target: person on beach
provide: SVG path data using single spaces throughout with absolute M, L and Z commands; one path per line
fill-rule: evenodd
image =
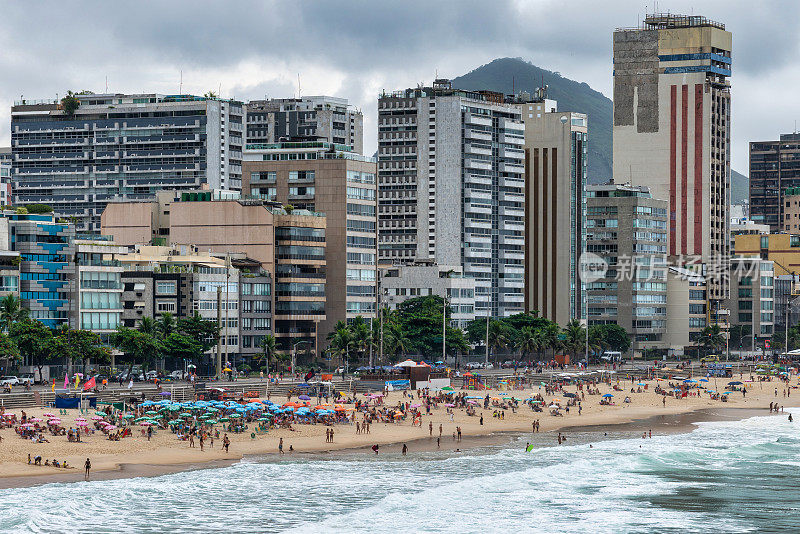
M 199 436 L 199 441 L 201 452 L 204 451 L 204 444 L 205 438 L 204 433 L 201 432 Z
M 437 437 L 437 448 L 440 448 L 440 444 L 441 438 L 439 437 Z
M 230 451 L 229 450 L 230 441 L 227 434 L 224 434 L 223 441 L 223 446 L 225 450 L 226 454 Z
M 788 421 L 791 422 L 793 422 L 792 414 L 790 413 L 788 417 Z M 30 464 L 30 461 L 29 462 Z
M 439 426 L 439 438 L 441 438 L 443 430 L 443 427 L 441 423 Z
M 380 445 L 376 444 L 372 446 L 372 449 L 375 453 L 377 456 L 379 453 L 379 446 Z
M 402 455 L 405 456 L 407 455 L 408 448 L 406 444 L 404 443 L 402 447 Z M 790 421 L 791 419 L 791 414 L 790 416 Z
M 283 447 L 283 440 L 282 436 L 279 440 L 278 448 L 279 452 L 279 454 L 284 454 Z
M 480 425 L 483 426 L 483 415 L 481 412 L 480 421 Z
M 85 480 L 89 480 L 90 475 L 91 463 L 89 458 L 87 458 L 84 465 L 85 469 Z
M 432 438 L 433 425 L 432 421 L 430 422 L 429 423 L 429 433 Z

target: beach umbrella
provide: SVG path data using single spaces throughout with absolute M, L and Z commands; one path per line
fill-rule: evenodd
M 157 415 L 158 412 L 153 410 L 151 410 L 144 413 L 147 415 Z
M 104 417 L 108 415 L 104 412 L 99 411 L 95 411 L 95 415 L 102 417 Z
M 103 417 L 101 417 L 97 415 L 93 416 L 92 415 L 91 419 L 97 421 L 103 420 Z
M 115 425 L 108 425 L 107 427 L 106 425 L 106 430 L 111 431 L 116 430 L 118 427 Z
M 229 420 L 229 418 L 225 417 L 223 417 L 218 420 L 221 422 L 228 422 Z
M 47 417 L 52 417 L 55 415 L 49 412 L 46 412 L 42 414 L 44 415 L 42 416 Z
M 739 381 L 733 381 L 731 383 L 730 381 L 727 385 L 740 385 L 743 383 Z
M 602 395 L 603 398 L 607 398 L 614 397 L 614 395 L 609 393 Z
M 182 423 L 182 421 L 178 420 L 172 420 L 167 423 L 167 424 L 171 426 L 174 426 Z
M 139 423 L 141 427 L 142 426 L 152 426 L 153 424 L 152 422 L 148 421 L 143 421 Z
M 29 421 L 36 423 L 38 422 L 42 422 L 43 420 L 37 417 L 36 417 L 29 418 Z
M 48 421 L 49 426 L 50 425 L 57 425 L 61 423 L 61 419 L 55 418 L 53 418 Z
M 647 384 L 643 383 L 638 383 L 637 386 L 644 386 Z
M 192 415 L 192 414 L 188 412 L 184 412 L 179 414 L 180 417 L 191 417 Z
M 444 386 L 446 387 L 442 388 L 442 391 L 447 391 L 452 392 L 455 390 L 450 386 Z
M 709 382 L 709 380 L 705 378 L 702 378 L 698 381 L 703 382 Z
M 131 419 L 136 417 L 132 414 L 126 414 L 121 417 L 125 419 Z
M 298 397 L 301 400 L 310 400 L 310 397 L 307 395 L 303 394 Z
M 84 421 L 80 421 L 75 423 L 76 426 L 88 426 L 88 423 Z

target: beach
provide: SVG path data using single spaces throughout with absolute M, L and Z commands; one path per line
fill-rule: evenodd
M 372 446 L 377 444 L 381 453 L 398 452 L 405 442 L 411 454 L 422 451 L 455 451 L 508 440 L 507 434 L 522 436 L 532 433 L 532 422 L 539 421 L 539 434 L 550 433 L 553 443 L 559 431 L 568 437 L 579 430 L 596 431 L 615 425 L 659 435 L 684 429 L 694 420 L 687 414 L 696 414 L 696 420 L 728 419 L 769 413 L 768 407 L 771 402 L 787 408 L 800 405 L 800 391 L 794 376 L 788 384 L 775 378 L 765 382 L 747 382 L 750 376 L 716 379 L 720 392 L 728 381 L 743 380 L 747 396 L 738 391 L 729 394 L 727 402 L 711 399 L 708 393 L 692 384 L 687 397 L 678 399 L 654 393 L 656 386 L 666 387 L 670 380 L 620 380 L 616 390 L 617 381 L 597 384 L 598 394 L 581 396 L 580 410 L 575 406 L 561 416 L 551 416 L 548 410 L 537 412 L 521 402 L 516 410 L 477 406 L 476 415 L 470 416 L 461 408 L 452 409 L 452 417 L 441 403 L 427 415 L 422 409 L 422 426 L 412 426 L 411 419 L 391 423 L 373 422 L 369 434 L 356 433 L 355 424 L 315 425 L 295 424 L 292 430 L 280 428 L 252 437 L 250 431 L 229 434 L 230 452 L 223 451 L 221 437 L 201 451 L 199 447 L 192 448 L 167 429 L 158 429 L 149 441 L 135 424 L 133 436 L 111 442 L 99 431 L 83 437 L 81 442 L 69 442 L 64 436 L 46 436 L 50 443 L 35 443 L 21 438 L 11 429 L 0 429 L 0 488 L 55 482 L 83 481 L 83 464 L 87 456 L 92 461 L 92 479 L 152 476 L 178 471 L 229 465 L 245 457 L 278 454 L 278 442 L 283 438 L 285 458 L 344 450 L 374 457 Z M 503 394 L 521 399 L 542 395 L 547 406 L 556 398 L 563 407 L 565 399 L 563 393 L 580 393 L 576 385 L 567 385 L 561 390 L 546 395 L 545 386 L 525 390 L 465 392 L 472 396 L 486 396 L 503 401 Z M 62 462 L 66 460 L 73 469 L 28 465 L 28 454 Z M 379 401 L 382 407 L 411 401 L 401 392 L 391 392 Z M 63 426 L 69 427 L 80 414 L 76 409 L 61 417 Z M 24 410 L 28 416 L 42 418 L 47 408 Z M 331 427 L 334 431 L 333 443 L 326 442 L 325 432 Z M 462 431 L 462 442 L 452 438 L 458 426 Z M 711 377 L 706 387 L 717 389 Z M 493 417 L 493 412 L 503 412 L 503 419 Z M 612 405 L 602 405 L 601 400 L 611 401 Z M 443 432 L 438 444 L 440 424 Z M 286 400 L 273 398 L 277 404 Z

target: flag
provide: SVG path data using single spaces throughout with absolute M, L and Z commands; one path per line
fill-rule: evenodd
M 92 377 L 84 384 L 83 389 L 85 391 L 93 389 L 96 385 L 96 382 L 95 377 Z
M 77 389 L 79 385 L 80 381 L 80 375 L 76 374 L 75 379 L 75 388 Z
M 305 380 L 306 382 L 310 379 L 315 376 L 315 372 L 313 368 L 305 375 Z
M 63 389 L 68 390 L 69 388 L 69 383 L 68 374 L 65 374 L 64 384 Z

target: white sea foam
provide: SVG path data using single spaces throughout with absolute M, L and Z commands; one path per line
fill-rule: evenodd
M 360 456 L 318 461 L 244 462 L 232 466 L 156 477 L 44 486 L 0 491 L 0 529 L 4 532 L 209 532 L 421 532 L 703 532 L 707 531 L 746 532 L 763 528 L 766 520 L 773 531 L 800 531 L 800 501 L 795 491 L 800 484 L 800 428 L 780 417 L 759 417 L 737 422 L 706 423 L 689 434 L 608 440 L 597 443 L 542 448 L 527 454 L 519 447 L 449 456 L 431 453 L 403 458 Z

